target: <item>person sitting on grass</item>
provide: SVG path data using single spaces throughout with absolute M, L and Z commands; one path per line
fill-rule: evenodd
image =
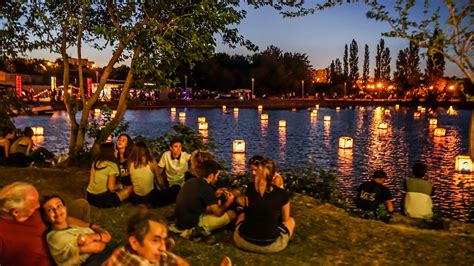
M 59 195 L 51 195 L 49 196 L 44 196 L 41 202 L 41 212 L 44 219 L 49 223 L 51 231 L 47 233 L 46 239 L 49 249 L 51 255 L 57 265 L 100 265 L 111 253 L 114 249 L 106 248 L 107 243 L 111 241 L 111 235 L 104 229 L 97 225 L 91 223 L 89 227 L 83 227 L 71 225 L 67 222 L 68 212 L 64 201 Z
M 236 218 L 236 213 L 228 208 L 234 202 L 234 195 L 226 190 L 214 191 L 212 186 L 217 182 L 220 171 L 220 166 L 215 160 L 207 160 L 200 164 L 198 171 L 199 177 L 188 180 L 179 192 L 176 202 L 175 210 L 174 214 L 176 219 L 176 228 L 182 232 L 182 236 L 189 237 L 188 233 L 192 233 L 192 230 L 200 228 L 204 230 L 203 234 L 209 234 L 213 231 L 227 225 Z M 218 202 L 216 194 L 221 192 L 225 195 L 226 199 Z
M 0 137 L 0 165 L 4 166 L 8 164 L 8 158 L 10 154 L 10 142 L 15 136 L 15 132 L 14 128 L 10 127 L 3 127 L 1 128 Z
M 23 136 L 18 138 L 11 146 L 10 152 L 9 165 L 19 167 L 25 167 L 29 166 L 33 162 L 55 164 L 58 159 L 55 155 L 45 148 L 43 147 L 37 147 L 35 150 L 33 140 L 34 133 L 31 127 L 26 127 L 23 132 Z
M 120 173 L 119 178 L 119 182 L 127 186 L 131 186 L 131 182 L 130 175 L 128 165 L 128 159 L 132 150 L 133 146 L 133 141 L 129 135 L 125 134 L 121 134 L 118 138 L 115 147 L 114 155 L 117 160 L 119 168 Z
M 164 183 L 159 174 L 158 173 L 158 166 L 155 159 L 152 157 L 147 145 L 143 142 L 137 142 L 133 148 L 129 158 L 129 167 L 131 181 L 133 188 L 133 193 L 130 199 L 135 204 L 144 204 L 152 206 L 159 206 L 162 202 L 160 196 L 161 196 L 155 184 L 155 182 L 161 191 L 164 187 Z
M 253 155 L 249 160 L 249 165 L 251 170 L 252 182 L 255 182 L 255 178 L 258 167 L 260 164 L 265 158 L 259 155 Z M 272 184 L 273 184 L 281 188 L 284 188 L 284 182 L 282 177 L 275 169 L 275 173 L 272 179 Z
M 404 213 L 409 217 L 415 218 L 428 219 L 432 218 L 433 214 L 433 204 L 431 196 L 434 196 L 433 185 L 427 180 L 422 179 L 424 178 L 426 171 L 426 165 L 420 162 L 418 162 L 413 165 L 412 170 L 414 178 L 409 178 L 405 180 L 404 186 L 406 193 L 404 200 Z
M 158 163 L 158 173 L 161 179 L 165 181 L 166 188 L 162 191 L 162 196 L 165 201 L 170 204 L 175 202 L 179 191 L 184 184 L 185 180 L 185 174 L 189 168 L 190 155 L 182 150 L 183 146 L 183 142 L 180 138 L 175 138 L 170 141 L 169 151 L 164 152 L 160 159 Z
M 134 214 L 128 219 L 125 242 L 125 246 L 118 247 L 108 259 L 101 265 L 106 266 L 144 265 L 190 265 L 184 259 L 168 251 L 174 245 L 174 241 L 168 238 L 167 228 L 164 222 L 157 217 L 154 213 L 149 211 L 146 207 L 139 206 Z
M 255 180 L 249 184 L 246 193 L 246 201 L 248 205 L 244 213 L 240 214 L 237 219 L 236 226 L 233 236 L 234 242 L 237 247 L 244 250 L 260 253 L 274 253 L 279 252 L 287 247 L 289 240 L 292 236 L 296 225 L 295 220 L 290 215 L 290 207 L 289 194 L 278 186 L 273 183 L 275 172 L 275 165 L 273 161 L 268 159 L 264 159 L 253 164 L 256 166 L 255 173 Z
M 356 206 L 360 209 L 367 212 L 369 217 L 376 215 L 374 217 L 385 216 L 381 219 L 386 220 L 390 218 L 390 216 L 384 215 L 380 210 L 385 208 L 386 212 L 390 215 L 392 214 L 394 210 L 392 200 L 393 198 L 390 191 L 384 184 L 387 178 L 387 174 L 382 170 L 376 170 L 373 174 L 373 178 L 371 181 L 367 181 L 360 185 L 357 190 L 358 192 L 355 202 Z
M 127 187 L 117 181 L 117 177 L 119 173 L 118 165 L 115 163 L 114 150 L 114 143 L 105 143 L 100 146 L 99 156 L 94 162 L 91 168 L 90 178 L 87 190 L 87 201 L 92 205 L 101 208 L 107 208 L 119 206 L 121 202 L 129 198 L 132 192 L 132 186 Z
M 200 164 L 208 160 L 215 160 L 215 158 L 214 154 L 208 151 L 200 150 L 196 150 L 191 153 L 190 162 L 190 168 L 188 172 L 186 172 L 185 177 L 185 181 L 190 180 L 188 179 L 196 177 L 199 175 L 197 171 Z

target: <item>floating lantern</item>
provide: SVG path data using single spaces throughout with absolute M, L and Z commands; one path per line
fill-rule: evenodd
M 198 125 L 198 129 L 201 130 L 207 130 L 208 128 L 208 123 L 206 122 L 199 122 Z
M 433 118 L 429 119 L 429 125 L 432 125 L 436 126 L 438 121 L 437 120 L 436 118 Z
M 225 113 L 227 110 L 227 109 L 226 105 L 224 105 L 223 104 L 222 109 Z
M 417 106 L 417 111 L 422 111 L 420 110 L 424 107 L 420 106 Z
M 365 107 L 364 106 L 360 106 L 359 109 L 359 110 L 364 111 L 365 109 Z
M 206 122 L 206 117 L 198 117 L 197 123 L 198 121 L 198 123 L 202 123 Z
M 444 128 L 435 128 L 434 132 L 434 136 L 437 137 L 444 137 L 446 134 L 446 129 Z
M 233 143 L 233 152 L 236 153 L 245 153 L 246 149 L 245 145 L 245 141 L 243 140 L 234 140 Z
M 279 120 L 279 127 L 286 127 L 286 120 Z
M 117 111 L 115 110 L 113 110 L 111 114 L 111 116 L 113 119 L 116 115 Z
M 388 127 L 388 123 L 387 122 L 383 122 L 379 124 L 378 128 L 381 129 L 387 129 Z
M 260 118 L 262 119 L 260 120 L 268 120 L 268 114 L 261 114 Z
M 337 112 L 340 111 L 340 107 L 336 107 L 336 110 Z
M 263 109 L 263 106 L 262 105 L 258 105 L 258 110 L 260 113 Z
M 464 155 L 460 155 L 455 157 L 455 171 L 463 173 L 468 173 L 472 172 L 473 168 L 472 163 L 472 159 L 468 156 Z
M 421 116 L 420 112 L 416 111 L 418 112 L 414 112 L 414 118 L 420 118 L 420 114 Z
M 422 107 L 420 111 L 422 113 L 426 113 L 426 108 L 424 107 Z
M 186 118 L 186 113 L 184 112 L 179 112 L 179 118 L 181 119 L 182 118 Z
M 94 109 L 94 114 L 98 115 L 101 114 L 101 110 L 99 109 Z
M 316 104 L 315 107 L 316 110 L 320 109 L 319 108 L 319 104 Z
M 447 111 L 447 114 L 452 115 L 456 115 L 456 112 L 452 106 L 450 106 Z
M 397 104 L 395 106 L 395 110 L 399 110 L 400 106 L 401 105 Z
M 324 121 L 326 122 L 330 122 L 331 121 L 331 117 L 329 116 L 324 116 Z
M 385 115 L 390 115 L 390 111 L 391 110 L 387 109 L 384 111 Z
M 41 126 L 32 126 L 31 128 L 33 131 L 33 135 L 36 136 L 43 136 L 44 134 L 44 128 Z
M 175 107 L 171 107 L 170 110 L 172 112 L 176 112 L 176 108 Z
M 238 114 L 239 112 L 239 108 L 234 108 L 234 114 Z
M 311 117 L 317 117 L 317 113 L 318 115 L 317 110 L 313 110 L 310 114 Z
M 296 112 L 298 110 L 296 108 L 292 108 L 291 110 L 292 112 Z
M 352 149 L 353 147 L 353 139 L 350 137 L 344 136 L 339 138 L 339 148 L 346 149 Z

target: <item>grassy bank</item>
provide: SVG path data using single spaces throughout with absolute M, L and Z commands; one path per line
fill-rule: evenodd
M 233 246 L 230 231 L 222 231 L 217 234 L 218 244 L 208 245 L 202 242 L 195 242 L 175 237 L 176 245 L 174 252 L 188 260 L 194 265 L 216 265 L 226 255 L 230 257 L 235 265 L 309 265 L 332 264 L 398 264 L 474 265 L 474 235 L 468 230 L 462 234 L 445 231 L 423 230 L 410 226 L 385 224 L 381 222 L 350 217 L 345 211 L 327 204 L 320 205 L 312 198 L 296 194 L 292 199 L 292 215 L 296 218 L 297 226 L 294 237 L 286 250 L 278 254 L 266 255 L 254 254 L 241 251 Z M 0 187 L 15 181 L 26 181 L 36 186 L 41 194 L 58 193 L 68 201 L 84 196 L 88 178 L 88 171 L 75 169 L 71 170 L 28 168 L 24 169 L 0 168 Z M 114 244 L 122 241 L 126 220 L 134 208 L 129 203 L 118 208 L 106 209 L 92 208 L 92 220 L 106 227 L 112 233 Z M 169 216 L 172 212 L 174 205 L 154 210 L 163 217 Z

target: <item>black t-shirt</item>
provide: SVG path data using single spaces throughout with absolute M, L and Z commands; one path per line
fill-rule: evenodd
M 377 209 L 379 205 L 385 203 L 385 201 L 389 200 L 393 198 L 388 188 L 383 185 L 376 182 L 372 180 L 373 181 L 368 181 L 359 186 L 357 190 L 358 192 L 355 202 L 357 207 L 361 209 L 369 211 Z
M 256 191 L 254 183 L 250 183 L 247 190 L 246 195 L 248 197 L 249 205 L 245 212 L 245 219 L 240 228 L 239 232 L 240 236 L 250 242 L 262 244 L 266 242 L 269 244 L 273 242 L 279 235 L 279 231 L 278 227 L 281 223 L 281 208 L 289 202 L 289 196 L 286 191 L 274 185 L 271 192 L 265 192 L 263 197 Z
M 215 192 L 205 179 L 201 178 L 193 178 L 185 182 L 185 183 L 179 192 L 176 200 L 175 213 L 177 222 L 176 225 L 179 230 L 183 230 L 192 228 L 198 225 L 200 215 L 205 213 L 206 208 L 211 205 L 217 204 L 217 200 Z

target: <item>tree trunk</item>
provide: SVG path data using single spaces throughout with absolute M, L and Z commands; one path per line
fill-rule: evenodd
M 469 140 L 468 153 L 472 160 L 473 159 L 474 161 L 474 111 L 471 111 L 470 129 L 469 132 Z

